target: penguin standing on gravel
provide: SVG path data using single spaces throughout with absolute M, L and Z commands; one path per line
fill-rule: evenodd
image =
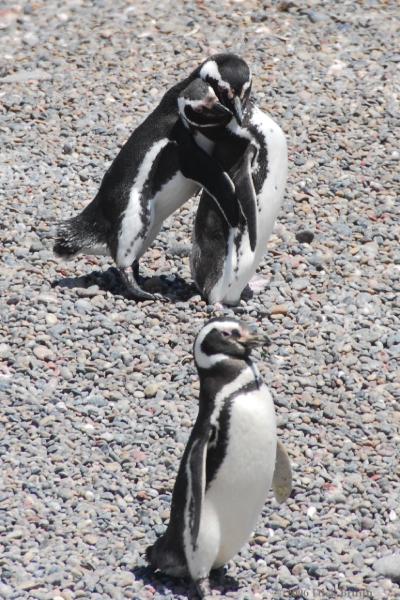
M 199 413 L 182 458 L 173 492 L 170 521 L 166 533 L 147 549 L 147 557 L 152 567 L 172 576 L 180 577 L 189 575 L 194 581 L 201 598 L 210 593 L 208 577 L 211 570 L 222 566 L 234 556 L 251 535 L 264 504 L 268 492 L 272 485 L 277 501 L 284 502 L 291 492 L 292 480 L 290 463 L 285 449 L 277 440 L 275 412 L 271 396 L 249 355 L 253 347 L 269 343 L 268 338 L 253 333 L 245 324 L 230 318 L 216 318 L 208 322 L 199 333 L 194 344 L 194 357 L 200 380 Z
M 232 228 L 204 189 L 201 196 L 195 220 L 192 241 L 191 266 L 192 276 L 198 288 L 209 303 L 238 304 L 243 290 L 255 273 L 264 253 L 283 199 L 287 176 L 287 147 L 284 133 L 271 117 L 250 101 L 247 106 L 242 123 L 233 120 L 228 124 L 224 138 L 215 146 L 214 155 L 231 176 L 236 190 L 236 195 L 242 211 L 238 227 Z
M 166 93 L 157 107 L 132 134 L 106 173 L 95 198 L 80 214 L 64 222 L 59 226 L 54 250 L 57 255 L 67 258 L 79 253 L 98 254 L 111 254 L 117 265 L 129 295 L 136 299 L 152 299 L 152 295 L 142 290 L 138 282 L 138 261 L 153 241 L 166 218 L 203 187 L 208 190 L 211 197 L 218 201 L 223 214 L 233 229 L 238 225 L 239 210 L 232 181 L 215 160 L 210 158 L 215 142 L 201 132 L 215 128 L 223 128 L 234 116 L 241 121 L 251 77 L 249 68 L 243 59 L 233 54 L 218 54 L 205 61 L 187 78 L 173 87 Z M 196 87 L 196 79 L 208 84 L 206 96 L 203 88 Z

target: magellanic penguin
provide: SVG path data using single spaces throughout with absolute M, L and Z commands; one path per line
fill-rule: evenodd
M 249 355 L 253 347 L 269 343 L 268 337 L 255 334 L 244 324 L 232 318 L 216 318 L 208 322 L 198 334 L 194 344 L 194 357 L 200 380 L 199 412 L 181 461 L 173 492 L 170 521 L 166 532 L 147 551 L 147 558 L 152 567 L 172 576 L 189 576 L 194 580 L 201 598 L 209 593 L 208 578 L 210 570 L 221 567 L 235 555 L 249 538 L 256 524 L 271 486 L 279 503 L 286 500 L 292 489 L 291 467 L 286 451 L 277 439 L 275 411 L 271 396 Z
M 219 54 L 208 59 L 187 78 L 170 89 L 156 108 L 132 134 L 105 174 L 96 197 L 80 214 L 59 225 L 54 251 L 58 255 L 67 259 L 79 253 L 96 254 L 111 254 L 119 269 L 129 295 L 137 300 L 154 297 L 140 288 L 138 281 L 138 261 L 153 241 L 166 218 L 203 187 L 216 199 L 233 228 L 237 225 L 238 210 L 232 181 L 214 159 L 209 159 L 215 143 L 202 134 L 203 128 L 224 127 L 235 114 L 239 122 L 242 118 L 242 106 L 247 99 L 247 92 L 251 78 L 250 70 L 244 60 L 234 54 Z M 215 96 L 197 96 L 205 90 L 190 87 L 196 79 L 206 82 Z
M 287 176 L 287 148 L 285 136 L 281 129 L 269 115 L 259 109 L 253 102 L 249 100 L 242 124 L 232 120 L 227 127 L 224 136 L 214 148 L 214 156 L 230 174 L 235 185 L 237 198 L 242 210 L 242 214 L 238 228 L 232 228 L 204 190 L 201 196 L 194 224 L 191 263 L 192 276 L 198 288 L 209 303 L 238 304 L 243 290 L 256 271 L 264 253 L 283 199 Z M 243 151 L 242 156 L 238 156 L 237 150 L 240 146 L 237 140 L 242 140 Z

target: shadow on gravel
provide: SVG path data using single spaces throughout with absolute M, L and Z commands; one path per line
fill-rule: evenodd
M 169 594 L 185 596 L 190 600 L 197 600 L 198 596 L 195 590 L 194 584 L 188 580 L 175 580 L 158 572 L 154 572 L 150 567 L 138 567 L 132 570 L 136 579 L 142 581 L 146 585 L 151 585 L 160 595 Z M 232 577 L 225 574 L 225 567 L 211 572 L 210 577 L 210 583 L 212 591 L 221 593 L 221 597 L 228 592 L 236 592 L 239 588 L 238 582 Z
M 157 293 L 167 300 L 174 302 L 183 302 L 187 301 L 192 297 L 199 294 L 194 284 L 189 284 L 183 279 L 177 275 L 173 274 L 168 276 L 164 275 L 149 277 L 140 277 L 140 283 L 145 290 L 153 293 Z M 122 283 L 119 272 L 114 266 L 105 271 L 94 271 L 86 275 L 77 277 L 67 277 L 53 281 L 51 287 L 80 288 L 88 288 L 96 284 L 102 290 L 107 291 L 115 295 L 125 296 L 125 289 Z

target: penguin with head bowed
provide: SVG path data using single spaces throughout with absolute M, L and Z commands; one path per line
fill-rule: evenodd
M 287 176 L 287 148 L 285 136 L 281 129 L 268 114 L 262 111 L 250 99 L 245 108 L 242 124 L 233 119 L 226 128 L 224 136 L 214 148 L 214 157 L 230 175 L 235 186 L 237 199 L 241 208 L 239 226 L 233 228 L 226 221 L 216 205 L 212 203 L 207 191 L 203 190 L 196 215 L 192 238 L 191 269 L 193 278 L 200 291 L 209 303 L 220 303 L 230 305 L 238 304 L 244 289 L 255 273 L 263 256 L 277 216 L 282 204 Z
M 233 318 L 216 318 L 208 322 L 198 334 L 194 344 L 194 357 L 200 380 L 199 412 L 181 461 L 173 492 L 170 521 L 166 532 L 147 551 L 147 557 L 152 567 L 172 576 L 190 576 L 195 582 L 200 598 L 210 594 L 208 577 L 211 570 L 221 567 L 235 555 L 249 538 L 257 522 L 271 486 L 279 503 L 287 500 L 292 488 L 291 466 L 286 451 L 277 439 L 275 411 L 271 396 L 251 358 L 252 348 L 269 343 L 268 338 L 253 331 L 245 324 Z
M 96 197 L 80 214 L 60 224 L 54 249 L 58 256 L 69 258 L 79 253 L 96 254 L 111 254 L 118 267 L 129 296 L 136 299 L 149 299 L 154 297 L 141 288 L 138 281 L 138 261 L 154 240 L 166 218 L 203 187 L 216 202 L 223 217 L 233 229 L 238 226 L 239 209 L 232 180 L 215 159 L 210 158 L 215 142 L 210 131 L 222 131 L 236 113 L 240 116 L 250 74 L 245 62 L 241 58 L 231 54 L 220 54 L 210 58 L 192 72 L 190 76 L 167 91 L 158 106 L 134 131 L 105 174 Z

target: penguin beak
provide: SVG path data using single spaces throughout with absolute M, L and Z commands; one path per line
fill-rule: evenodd
M 203 108 L 202 111 L 203 114 L 209 116 L 212 120 L 217 122 L 222 121 L 226 122 L 232 119 L 233 113 L 228 108 L 218 101 L 217 101 L 209 108 Z
M 243 121 L 243 114 L 241 101 L 239 97 L 235 96 L 233 104 L 233 113 L 239 125 L 242 125 Z
M 242 335 L 240 341 L 244 346 L 250 349 L 260 346 L 267 346 L 271 344 L 270 338 L 265 334 L 260 334 L 256 332 L 246 331 Z

